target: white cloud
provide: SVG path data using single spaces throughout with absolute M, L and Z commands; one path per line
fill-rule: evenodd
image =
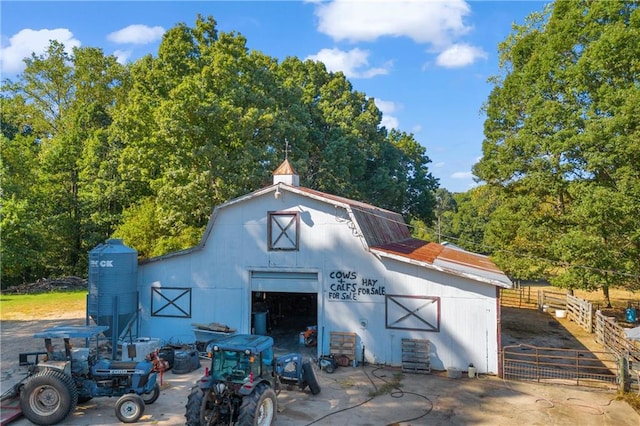
M 151 27 L 144 25 L 136 24 L 138 25 L 131 25 L 118 31 L 108 34 L 107 38 L 108 40 L 118 44 L 139 44 L 141 45 L 151 43 L 160 40 L 165 31 L 163 27 L 159 26 Z
M 436 64 L 442 67 L 449 68 L 458 68 L 466 66 L 475 62 L 476 59 L 480 58 L 485 59 L 488 57 L 486 52 L 480 48 L 475 47 L 467 44 L 454 44 L 439 54 L 436 60 Z
M 426 0 L 370 0 L 364 1 L 342 0 L 316 3 L 315 13 L 319 20 L 318 30 L 337 41 L 362 42 L 371 42 L 383 37 L 406 37 L 417 43 L 429 45 L 427 53 L 438 55 L 435 65 L 447 68 L 463 67 L 471 64 L 480 58 L 487 58 L 487 54 L 482 49 L 466 44 L 460 44 L 459 39 L 471 31 L 473 27 L 465 23 L 465 19 L 470 15 L 471 9 L 465 0 L 434 1 Z M 429 61 L 424 68 L 431 66 Z
M 375 97 L 374 102 L 378 108 L 379 109 L 384 113 L 392 113 L 396 111 L 398 109 L 393 101 L 386 101 Z
M 415 125 L 411 128 L 411 132 L 414 134 L 417 134 L 421 132 L 422 130 L 422 125 L 418 124 L 416 125 Z
M 445 166 L 445 162 L 437 162 L 439 163 L 434 163 L 433 166 L 435 168 L 441 168 Z
M 389 62 L 382 67 L 367 68 L 369 64 L 368 61 L 369 51 L 363 50 L 356 48 L 346 52 L 335 48 L 333 49 L 322 49 L 317 54 L 308 56 L 306 59 L 323 62 L 328 70 L 332 72 L 342 71 L 347 78 L 370 78 L 375 76 L 388 74 L 391 65 Z
M 344 0 L 336 0 L 328 3 L 318 3 L 315 13 L 319 19 L 319 31 L 330 36 L 335 40 L 347 40 L 352 42 L 365 41 L 373 41 L 380 37 L 386 36 L 399 37 L 407 37 L 419 43 L 429 43 L 435 46 L 447 45 L 452 40 L 468 32 L 471 28 L 463 23 L 463 18 L 471 12 L 467 3 L 462 0 L 434 1 L 417 0 L 401 1 L 379 0 L 356 1 Z
M 374 101 L 379 110 L 383 113 L 381 125 L 388 129 L 395 128 L 397 129 L 399 126 L 399 120 L 392 114 L 399 109 L 396 103 L 390 101 L 386 101 L 376 98 L 375 97 Z
M 473 176 L 472 172 L 454 172 L 451 176 L 451 178 L 456 179 L 471 179 Z
M 45 53 L 49 45 L 51 40 L 55 40 L 63 44 L 67 52 L 71 52 L 72 47 L 78 47 L 81 45 L 80 41 L 74 38 L 73 34 L 70 30 L 63 28 L 49 30 L 49 29 L 34 30 L 32 29 L 23 29 L 8 39 L 6 46 L 4 44 L 0 50 L 0 65 L 3 75 L 10 74 L 15 74 L 21 72 L 25 66 L 23 59 L 31 56 L 31 54 L 41 55 Z
M 113 52 L 113 55 L 117 57 L 117 62 L 121 64 L 126 64 L 128 60 L 131 56 L 133 52 L 131 51 L 133 50 L 117 50 Z
M 391 129 L 393 128 L 397 129 L 399 126 L 399 121 L 397 117 L 384 114 L 381 120 L 381 126 L 383 126 L 387 129 Z

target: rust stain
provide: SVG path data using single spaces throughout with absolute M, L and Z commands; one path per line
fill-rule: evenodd
M 297 175 L 297 173 L 291 164 L 288 160 L 289 159 L 285 159 L 280 165 L 272 174 L 275 175 Z
M 466 265 L 481 269 L 503 273 L 488 257 L 481 255 L 465 251 L 445 247 L 440 258 L 440 259 L 459 264 Z
M 423 262 L 432 263 L 438 257 L 445 247 L 436 243 L 431 243 L 418 239 L 410 238 L 405 240 L 382 245 L 373 248 L 390 253 L 403 256 L 415 260 Z
M 399 242 L 395 242 L 373 247 L 375 249 L 402 256 L 409 259 L 433 264 L 436 260 L 449 262 L 478 269 L 501 273 L 500 269 L 486 256 L 447 247 L 437 243 L 423 241 L 418 239 L 411 238 Z

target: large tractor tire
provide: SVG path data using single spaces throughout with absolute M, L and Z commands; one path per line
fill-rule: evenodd
M 202 426 L 203 424 L 201 416 L 201 410 L 205 404 L 204 391 L 198 386 L 194 386 L 191 390 L 187 400 L 185 418 L 186 416 L 186 426 Z
M 306 361 L 301 365 L 302 373 L 302 379 L 309 387 L 312 394 L 315 395 L 319 394 L 321 392 L 321 388 L 318 381 L 317 377 L 310 362 Z
M 154 403 L 158 398 L 160 394 L 160 387 L 158 383 L 156 382 L 153 389 L 147 393 L 141 394 L 141 396 L 143 400 L 146 405 L 150 405 Z
M 78 394 L 76 386 L 72 378 L 57 370 L 47 369 L 39 372 L 29 377 L 25 382 L 20 393 L 20 404 L 22 412 L 28 420 L 37 425 L 53 425 L 61 422 L 71 413 L 75 410 L 78 399 Z
M 124 423 L 135 423 L 143 416 L 145 409 L 145 404 L 143 398 L 139 395 L 131 393 L 132 394 L 126 394 L 120 397 L 116 403 L 115 410 L 116 415 L 119 420 Z
M 219 415 L 219 411 L 212 399 L 212 390 L 203 390 L 198 386 L 194 386 L 191 391 L 187 401 L 185 418 L 187 419 L 186 426 L 199 426 L 216 425 L 220 422 Z
M 244 397 L 239 412 L 237 426 L 267 426 L 272 425 L 275 420 L 277 409 L 277 400 L 276 395 L 273 389 L 265 383 L 260 383 L 255 388 L 253 392 L 249 395 Z

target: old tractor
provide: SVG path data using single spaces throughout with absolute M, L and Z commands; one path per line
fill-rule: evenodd
M 22 414 L 33 423 L 39 425 L 53 425 L 61 422 L 74 411 L 77 403 L 83 403 L 95 397 L 119 397 L 115 405 L 116 416 L 124 423 L 135 423 L 144 414 L 145 404 L 151 404 L 156 401 L 160 393 L 157 377 L 166 367 L 166 363 L 159 359 L 157 352 L 151 353 L 141 362 L 116 361 L 98 358 L 91 348 L 73 348 L 71 339 L 84 339 L 90 341 L 109 328 L 105 326 L 61 326 L 51 328 L 35 334 L 35 338 L 44 338 L 45 352 L 20 353 L 20 365 L 28 366 L 28 376 L 15 386 L 15 392 L 19 400 Z M 54 339 L 62 339 L 65 346 L 61 349 L 54 345 Z
M 277 408 L 277 397 L 283 384 L 290 386 L 297 386 L 303 391 L 308 385 L 313 395 L 318 394 L 321 390 L 310 362 L 304 362 L 300 354 L 290 354 L 274 359 L 273 352 L 273 340 L 270 336 L 238 334 L 207 344 L 207 350 L 211 359 L 211 363 L 205 374 L 192 389 L 186 403 L 186 426 L 208 426 L 227 425 L 250 426 L 267 426 L 272 424 L 276 416 Z

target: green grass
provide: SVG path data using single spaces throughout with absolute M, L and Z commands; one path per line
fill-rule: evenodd
M 626 402 L 640 414 L 640 395 L 638 395 L 632 392 L 624 393 L 623 393 L 619 391 L 616 398 L 617 400 L 621 400 Z
M 23 320 L 35 319 L 54 316 L 57 314 L 79 311 L 86 311 L 86 302 L 87 290 L 81 290 L 80 291 L 58 292 L 19 295 L 9 294 L 2 294 L 0 297 L 0 320 L 12 320 L 16 319 Z

